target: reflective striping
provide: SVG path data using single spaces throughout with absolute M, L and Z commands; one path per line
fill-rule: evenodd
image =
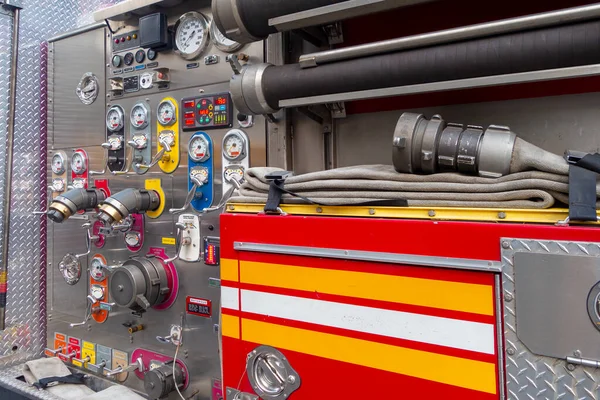
M 221 307 L 234 310 L 239 310 L 239 289 L 225 286 L 221 286 Z
M 237 260 L 221 258 L 221 269 L 220 267 L 221 274 L 221 280 L 233 281 L 236 282 L 239 280 L 238 269 L 238 262 Z
M 352 338 L 289 327 L 246 319 L 242 319 L 242 340 L 253 343 L 259 343 L 272 346 L 282 350 L 288 350 L 391 372 L 487 393 L 496 394 L 496 364 L 489 363 L 411 349 Z
M 236 339 L 240 339 L 240 318 L 235 316 L 231 316 L 226 314 L 221 314 L 221 332 L 223 336 L 225 336 Z
M 245 261 L 240 261 L 240 282 L 259 285 L 322 293 L 420 306 L 494 316 L 493 293 L 493 286 L 408 277 L 339 270 L 322 269 Z
M 241 290 L 241 311 L 246 312 L 338 328 L 407 340 L 488 354 L 495 354 L 494 337 L 494 325 L 439 317 L 346 304 L 246 290 Z

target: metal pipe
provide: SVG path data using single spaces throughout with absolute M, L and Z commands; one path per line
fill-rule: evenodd
M 9 99 L 10 97 L 6 146 L 5 174 L 4 195 L 4 208 L 3 223 L 2 227 L 3 231 L 2 256 L 0 267 L 0 331 L 5 330 L 5 318 L 7 294 L 7 280 L 9 253 L 10 227 L 10 211 L 12 190 L 13 158 L 13 151 L 15 124 L 16 100 L 16 92 L 18 57 L 19 26 L 20 18 L 20 9 L 15 7 L 14 10 L 14 17 L 11 56 L 11 70 Z
M 584 6 L 571 8 L 490 22 L 405 37 L 334 50 L 325 51 L 302 55 L 299 59 L 300 66 L 304 68 L 313 67 L 323 64 L 387 53 L 434 45 L 444 44 L 457 41 L 507 33 L 528 29 L 546 27 L 566 23 L 578 22 L 600 17 L 600 3 Z

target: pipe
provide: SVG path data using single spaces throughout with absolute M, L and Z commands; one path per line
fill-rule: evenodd
M 159 208 L 161 201 L 160 197 L 155 191 L 151 191 L 129 188 L 115 194 L 101 202 L 98 213 L 96 217 L 100 220 L 109 225 L 113 223 L 118 222 L 125 218 L 132 213 L 139 213 L 147 211 L 154 211 Z
M 507 126 L 490 125 L 487 129 L 478 126 L 447 123 L 437 114 L 428 120 L 421 114 L 403 113 L 399 119 L 394 133 L 392 157 L 395 170 L 400 173 L 423 174 L 434 174 L 440 172 L 457 172 L 491 178 L 496 178 L 515 173 L 536 170 L 561 175 L 568 175 L 569 169 L 568 164 L 562 157 L 546 151 L 517 137 Z
M 269 19 L 298 12 L 343 2 L 349 0 L 305 0 L 299 1 L 291 0 L 212 0 L 212 7 L 213 20 L 221 33 L 228 38 L 241 44 L 245 44 L 265 39 L 271 34 L 277 32 L 276 28 L 269 25 Z
M 304 69 L 298 64 L 275 66 L 268 64 L 250 64 L 245 66 L 239 74 L 233 76 L 230 83 L 230 89 L 235 106 L 244 114 L 269 114 L 279 110 L 281 100 L 419 84 L 570 67 L 600 63 L 600 42 L 589 38 L 600 37 L 600 19 L 582 23 L 553 27 L 425 48 L 342 61 L 313 68 Z
M 14 7 L 14 14 L 13 31 L 11 49 L 11 66 L 8 123 L 6 145 L 5 176 L 4 191 L 4 201 L 3 208 L 4 212 L 3 221 L 3 226 L 2 261 L 0 267 L 0 331 L 5 330 L 6 322 L 7 286 L 9 253 L 10 223 L 12 187 L 14 139 L 16 104 L 16 91 L 18 60 L 18 49 L 20 21 L 20 8 Z
M 584 21 L 600 17 L 600 4 L 594 4 L 585 6 L 569 8 L 556 11 L 542 13 L 461 27 L 372 43 L 356 46 L 302 55 L 299 59 L 300 65 L 304 68 L 345 60 L 429 46 L 488 36 L 508 33 L 523 30 Z
M 56 223 L 61 223 L 79 211 L 95 209 L 94 208 L 102 201 L 106 198 L 106 193 L 101 189 L 86 189 L 81 188 L 77 189 L 73 189 L 55 198 L 49 206 L 47 215 L 49 219 Z

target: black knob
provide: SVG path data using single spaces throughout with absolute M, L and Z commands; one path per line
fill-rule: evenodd
M 237 120 L 241 122 L 243 122 L 247 120 L 248 118 L 248 116 L 244 114 L 240 113 L 238 113 L 237 116 Z

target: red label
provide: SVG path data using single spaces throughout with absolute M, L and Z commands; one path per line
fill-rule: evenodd
M 195 315 L 207 318 L 210 318 L 212 315 L 212 303 L 210 300 L 192 297 L 191 295 L 186 298 L 186 312 L 189 314 Z

